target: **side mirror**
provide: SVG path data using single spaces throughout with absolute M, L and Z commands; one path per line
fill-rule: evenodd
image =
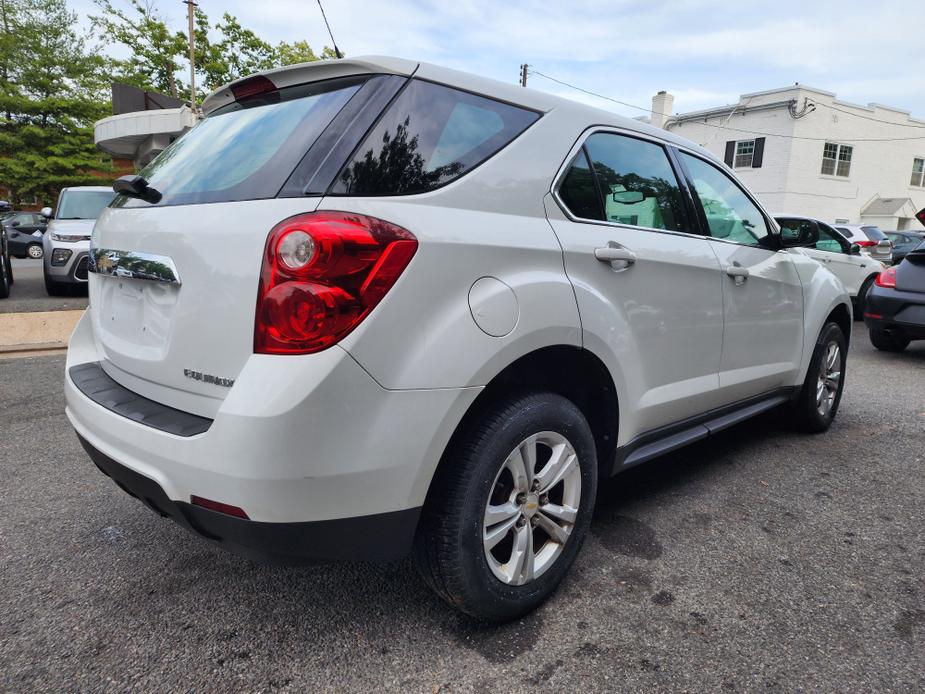
M 54 213 L 53 212 L 52 208 L 48 207 L 45 207 L 41 209 L 40 214 L 48 219 L 52 218 Z
M 612 193 L 612 198 L 613 202 L 623 204 L 635 204 L 643 201 L 646 197 L 644 193 L 640 191 L 618 191 Z
M 856 243 L 852 243 L 849 250 L 849 254 L 857 256 L 861 255 L 861 246 Z
M 780 239 L 782 247 L 786 248 L 801 247 L 814 247 L 819 240 L 819 235 L 818 230 L 814 224 L 802 223 L 795 225 L 791 225 L 791 223 L 785 223 L 780 225 L 781 229 Z
M 18 221 L 13 221 L 11 224 L 12 227 L 19 227 L 21 224 L 21 222 L 17 220 Z

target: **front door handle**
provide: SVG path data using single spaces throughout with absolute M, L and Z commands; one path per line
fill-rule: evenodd
M 614 245 L 594 249 L 594 255 L 597 260 L 609 263 L 614 270 L 624 270 L 635 262 L 637 258 L 636 254 L 628 249 Z
M 734 279 L 736 284 L 740 285 L 745 282 L 749 275 L 749 269 L 736 264 L 725 267 L 726 274 Z

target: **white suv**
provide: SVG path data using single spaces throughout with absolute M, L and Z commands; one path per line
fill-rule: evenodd
M 70 341 L 66 379 L 67 413 L 91 459 L 124 489 L 198 534 L 251 557 L 283 559 L 395 559 L 412 549 L 426 579 L 449 603 L 484 620 L 507 620 L 535 608 L 553 591 L 576 556 L 591 520 L 598 480 L 700 439 L 775 406 L 788 405 L 808 431 L 826 430 L 839 407 L 851 317 L 851 303 L 839 280 L 800 250 L 783 250 L 779 229 L 744 187 L 710 153 L 665 131 L 560 98 L 426 64 L 386 58 L 359 58 L 288 67 L 238 81 L 206 98 L 204 121 L 162 153 L 139 177 L 117 181 L 118 196 L 93 229 L 89 306 Z

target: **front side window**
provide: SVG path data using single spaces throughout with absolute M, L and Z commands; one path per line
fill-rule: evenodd
M 763 215 L 759 209 L 733 180 L 717 168 L 703 160 L 682 151 L 681 155 L 689 171 L 698 198 L 703 208 L 712 237 L 754 246 L 764 246 L 769 238 L 769 230 Z
M 746 167 L 751 168 L 755 149 L 755 140 L 748 140 L 746 141 L 740 141 L 736 143 L 736 148 L 734 164 L 736 168 Z
M 849 176 L 853 150 L 853 146 L 835 144 L 826 142 L 824 145 L 821 173 L 825 175 L 833 175 L 841 177 L 847 177 Z
M 603 201 L 604 217 L 606 221 L 649 228 L 682 231 L 690 231 L 679 185 L 664 148 L 659 144 L 626 136 L 608 133 L 597 133 L 590 136 L 585 144 Z
M 338 175 L 329 193 L 341 195 L 396 195 L 420 193 L 439 187 L 459 177 L 498 152 L 540 117 L 536 112 L 422 80 L 412 80 L 385 113 Z
M 925 186 L 925 159 L 921 158 L 914 158 L 910 185 L 920 187 Z

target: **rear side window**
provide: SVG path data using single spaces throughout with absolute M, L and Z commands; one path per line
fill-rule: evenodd
M 217 110 L 168 147 L 139 173 L 163 196 L 158 205 L 202 203 L 270 198 L 276 195 L 311 145 L 365 81 L 364 76 L 309 83 L 281 89 L 232 103 Z M 120 195 L 114 205 L 127 207 L 150 206 L 146 202 Z
M 585 219 L 603 221 L 603 211 L 600 198 L 584 148 L 582 148 L 563 179 L 558 191 L 560 199 L 574 216 Z
M 396 195 L 426 192 L 454 180 L 492 156 L 514 139 L 540 116 L 535 112 L 444 86 L 419 80 L 412 80 L 379 120 L 338 175 L 328 193 L 338 195 Z

